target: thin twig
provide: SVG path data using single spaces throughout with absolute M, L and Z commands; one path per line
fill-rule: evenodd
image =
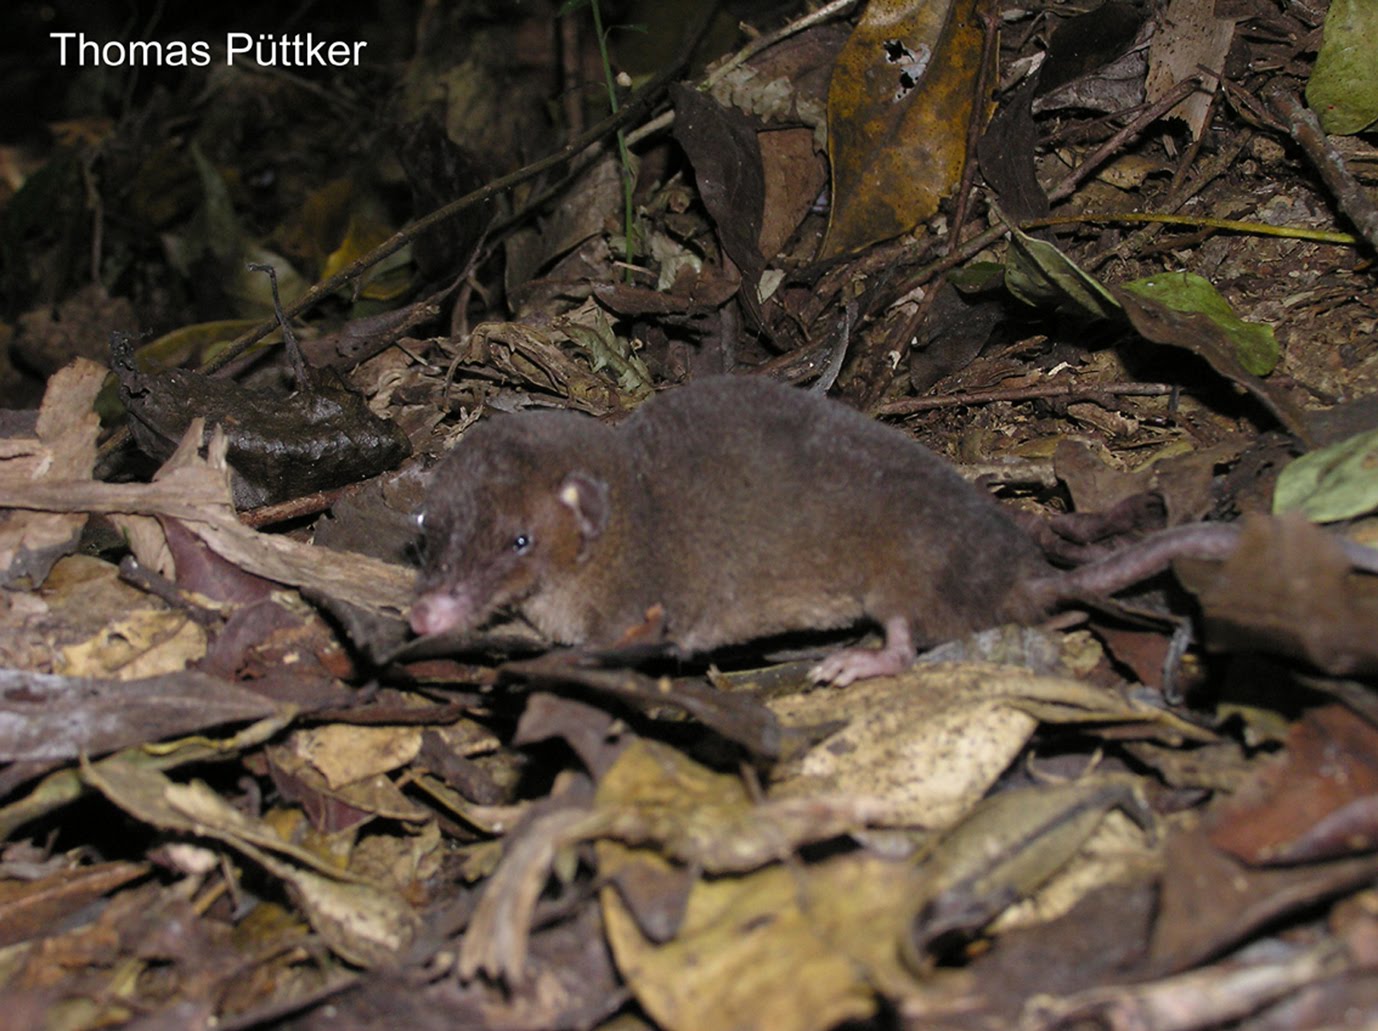
M 1159 396 L 1172 394 L 1176 388 L 1169 384 L 1151 383 L 1118 383 L 1095 385 L 1087 385 L 1072 383 L 1055 383 L 1035 386 L 969 392 L 957 394 L 899 399 L 877 407 L 873 412 L 878 415 L 906 415 L 923 411 L 1004 402 L 1016 402 L 1044 399 L 1092 399 L 1105 396 Z
M 900 297 L 918 287 L 927 283 L 937 276 L 963 263 L 1000 240 L 1009 231 L 1003 223 L 998 223 L 991 226 L 965 241 L 945 256 L 922 267 L 911 277 L 904 282 Z
M 1089 177 L 1108 158 L 1119 151 L 1144 129 L 1176 106 L 1199 87 L 1203 77 L 1196 75 L 1179 82 L 1156 102 L 1145 109 L 1092 153 L 1049 192 L 1050 201 L 1055 202 L 1065 199 L 1071 195 L 1085 178 Z
M 1197 69 L 1216 78 L 1217 88 L 1212 91 L 1206 114 L 1200 126 L 1174 174 L 1167 191 L 1168 196 L 1172 196 L 1179 191 L 1203 146 L 1223 92 L 1224 77 L 1198 64 Z
M 1297 97 L 1285 87 L 1272 90 L 1268 98 L 1271 108 L 1284 119 L 1291 136 L 1301 146 L 1331 192 L 1340 208 L 1370 244 L 1378 250 L 1378 208 L 1349 171 L 1342 156 L 1329 142 L 1315 114 L 1301 104 Z
M 820 8 L 750 42 L 708 76 L 706 82 L 708 86 L 713 85 L 733 69 L 757 54 L 806 29 L 830 20 L 855 4 L 858 0 L 831 0 Z
M 1232 168 L 1252 137 L 1243 134 L 1229 146 L 1198 166 L 1199 172 L 1190 182 L 1183 185 L 1179 192 L 1169 192 L 1163 208 L 1166 213 L 1176 213 L 1228 169 Z M 1131 254 L 1141 254 L 1162 233 L 1163 225 L 1151 223 L 1144 228 L 1133 233 L 1114 247 L 1088 258 L 1084 265 L 1086 271 L 1093 272 L 1110 261 Z
M 1077 186 L 1109 157 L 1155 120 L 1191 93 L 1199 83 L 1199 77 L 1192 77 L 1179 83 L 1156 103 L 1142 112 L 1073 170 L 1048 193 L 1051 202 L 1064 200 L 1076 190 Z M 964 262 L 1001 239 L 1008 230 L 1004 224 L 995 224 L 962 243 L 945 256 L 920 269 L 904 283 L 904 294 L 923 285 L 942 273 Z
M 619 112 L 602 120 L 555 152 L 495 180 L 415 220 L 334 275 L 314 285 L 285 309 L 286 319 L 297 317 L 432 227 L 445 221 L 462 211 L 479 204 L 572 158 L 591 145 L 635 119 L 681 71 L 708 25 L 718 4 L 705 4 L 700 11 L 677 58 L 628 99 Z M 224 350 L 199 368 L 201 374 L 211 374 L 224 368 L 279 325 L 275 319 L 266 321 L 232 341 Z M 100 446 L 100 455 L 104 459 L 128 440 L 128 426 L 121 426 Z
M 850 7 L 856 4 L 858 0 L 831 0 L 822 7 L 776 30 L 753 39 L 725 62 L 712 70 L 699 85 L 700 90 L 708 90 L 734 69 L 757 54 L 800 32 L 834 18 Z M 632 146 L 673 124 L 675 112 L 667 111 L 627 134 L 627 145 Z
M 250 261 L 246 266 L 247 270 L 264 273 L 269 277 L 274 312 L 283 333 L 284 347 L 292 365 L 297 390 L 307 390 L 310 386 L 310 378 L 305 360 L 292 329 L 290 320 L 285 314 L 281 302 L 275 267 L 270 264 Z
M 285 309 L 289 318 L 296 317 L 429 229 L 462 211 L 481 203 L 562 163 L 634 119 L 679 73 L 707 25 L 705 14 L 711 14 L 716 5 L 707 5 L 693 26 L 679 57 L 628 99 L 619 112 L 600 121 L 555 152 L 497 179 L 415 220 L 336 274 L 316 284 Z M 218 356 L 200 369 L 204 373 L 214 372 L 222 368 L 275 328 L 276 320 L 268 320 L 235 340 Z
M 630 284 L 635 266 L 636 243 L 635 238 L 636 232 L 634 199 L 635 183 L 625 130 L 619 126 L 615 133 L 623 198 L 624 237 L 623 242 L 624 281 Z M 608 47 L 607 34 L 603 26 L 600 0 L 589 0 L 599 54 L 604 74 L 606 90 L 611 114 L 616 115 L 619 109 L 618 94 Z
M 950 228 L 950 238 L 955 241 L 959 239 L 965 224 L 978 161 L 977 150 L 986 122 L 987 101 L 991 87 L 991 83 L 998 61 L 999 19 L 988 11 L 982 11 L 983 45 L 972 111 L 968 120 L 963 169 Z

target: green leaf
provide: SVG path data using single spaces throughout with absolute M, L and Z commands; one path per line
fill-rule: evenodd
M 1220 329 L 1234 346 L 1236 357 L 1248 372 L 1261 376 L 1271 372 L 1279 360 L 1279 349 L 1271 326 L 1243 321 L 1233 311 L 1223 296 L 1204 277 L 1184 272 L 1159 274 L 1123 284 L 1124 289 L 1177 311 L 1204 315 Z
M 1273 512 L 1298 511 L 1314 522 L 1330 522 L 1352 518 L 1378 510 L 1378 429 L 1354 436 L 1298 458 L 1282 470 L 1275 487 Z
M 1020 300 L 1035 307 L 1049 308 L 1093 319 L 1108 319 L 1120 313 L 1120 306 L 1099 282 L 1082 270 L 1052 244 L 1028 236 L 1017 230 L 1011 230 L 1011 246 L 1005 263 L 1005 285 Z
M 231 201 L 229 191 L 221 174 L 194 142 L 189 148 L 200 180 L 202 192 L 200 219 L 204 245 L 221 263 L 228 264 L 236 261 L 242 248 L 242 232 Z
M 948 280 L 956 289 L 964 294 L 974 294 L 1003 285 L 1004 266 L 998 262 L 988 261 L 973 261 L 948 273 Z
M 1378 120 L 1378 3 L 1373 0 L 1332 0 L 1325 20 L 1323 42 L 1306 90 L 1307 103 L 1316 113 L 1325 131 L 1329 133 L 1348 134 L 1359 132 Z

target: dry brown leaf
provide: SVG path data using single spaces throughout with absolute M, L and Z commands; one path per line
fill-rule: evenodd
M 845 720 L 846 727 L 824 739 L 801 757 L 776 768 L 772 798 L 837 794 L 869 797 L 886 809 L 890 823 L 941 829 L 960 819 L 988 790 L 1024 746 L 1040 720 L 1068 722 L 1104 720 L 1159 721 L 1168 718 L 1158 710 L 1130 703 L 1111 691 L 1068 678 L 1035 675 L 1020 667 L 975 663 L 920 664 L 901 676 L 858 682 L 842 692 L 820 692 L 778 699 L 769 704 L 787 727 L 814 726 Z M 1190 729 L 1175 723 L 1166 728 L 1173 734 L 1188 733 Z
M 91 361 L 79 359 L 51 376 L 37 419 L 34 438 L 0 441 L 0 477 L 15 484 L 88 478 L 92 473 L 100 422 L 92 407 L 107 375 L 107 370 Z M 0 583 L 9 584 L 21 581 L 40 584 L 56 560 L 72 549 L 87 519 L 84 513 L 14 511 L 0 513 Z
M 372 966 L 393 960 L 412 939 L 421 923 L 412 908 L 389 889 L 366 882 L 356 874 L 336 869 L 331 862 L 306 849 L 282 840 L 267 823 L 242 812 L 201 782 L 176 783 L 157 771 L 116 758 L 83 766 L 83 777 L 96 789 L 132 815 L 159 828 L 215 839 L 231 846 L 289 884 L 317 931 L 340 956 L 359 965 Z
M 872 0 L 836 61 L 828 98 L 829 155 L 832 165 L 832 213 L 820 258 L 835 257 L 906 232 L 930 218 L 961 178 L 982 48 L 982 35 L 976 21 L 977 0 Z
M 759 137 L 765 191 L 762 221 L 758 244 L 761 253 L 768 259 L 779 254 L 817 199 L 827 180 L 826 164 L 815 150 L 812 132 L 804 127 L 760 132 Z
M 32 882 L 9 877 L 0 882 L 0 947 L 51 932 L 53 927 L 122 885 L 147 873 L 148 864 L 117 861 L 54 869 Z
M 832 796 L 787 799 L 758 803 L 749 796 L 740 777 L 714 772 L 666 744 L 641 738 L 625 749 L 601 780 L 593 809 L 576 806 L 537 816 L 507 846 L 501 864 L 485 888 L 460 955 L 460 975 L 470 977 L 481 972 L 517 985 L 525 976 L 530 924 L 536 902 L 561 851 L 582 840 L 599 840 L 600 874 L 626 873 L 630 860 L 643 851 L 668 857 L 683 867 L 715 873 L 750 871 L 791 856 L 801 845 L 823 841 L 882 821 L 888 813 L 869 799 Z M 636 846 L 631 857 L 608 842 Z
M 1162 23 L 1149 45 L 1149 67 L 1145 85 L 1148 102 L 1156 101 L 1172 90 L 1179 82 L 1197 74 L 1199 68 L 1222 71 L 1234 36 L 1236 20 L 1216 17 L 1213 5 L 1199 0 L 1171 0 L 1162 16 Z M 1211 106 L 1211 93 L 1202 90 L 1194 93 L 1171 111 L 1185 120 L 1193 139 L 1200 137 Z
M 1250 867 L 1214 846 L 1205 830 L 1198 828 L 1171 835 L 1164 851 L 1158 915 L 1152 933 L 1151 953 L 1158 969 L 1183 971 L 1208 957 L 1221 955 L 1265 926 L 1278 926 L 1286 915 L 1313 913 L 1321 902 L 1371 884 L 1378 873 L 1378 857 L 1369 855 L 1327 862 L 1268 868 Z
M 420 928 L 420 918 L 397 894 L 377 887 L 344 882 L 262 856 L 260 860 L 272 872 L 287 882 L 314 928 L 335 952 L 348 961 L 366 967 L 395 964 L 403 951 L 411 942 Z
M 596 831 L 600 819 L 587 809 L 571 806 L 535 817 L 522 831 L 508 840 L 501 861 L 485 886 L 459 951 L 458 970 L 461 977 L 468 980 L 480 973 L 516 986 L 525 982 L 532 919 L 537 901 L 547 882 L 560 850 Z
M 1331 534 L 1294 513 L 1274 517 L 1246 516 L 1236 552 L 1223 563 L 1178 562 L 1178 576 L 1198 597 L 1204 616 L 1209 646 L 1223 650 L 1260 650 L 1302 659 L 1331 674 L 1341 676 L 1378 670 L 1378 645 L 1372 630 L 1378 623 L 1378 579 L 1355 570 Z
M 419 754 L 424 728 L 409 726 L 358 726 L 343 724 L 329 724 L 321 727 L 296 732 L 291 739 L 292 750 L 319 771 L 332 788 L 354 783 L 376 775 L 390 772 L 410 763 Z
M 604 836 L 632 844 L 652 842 L 669 858 L 712 873 L 750 870 L 790 856 L 797 848 L 885 822 L 890 817 L 887 807 L 865 796 L 821 792 L 758 802 L 750 796 L 739 776 L 714 772 L 665 744 L 640 739 L 627 748 L 600 782 L 597 795 L 598 811 L 606 817 Z
M 309 588 L 370 612 L 400 618 L 411 603 L 414 571 L 366 556 L 310 546 L 281 535 L 259 534 L 237 520 L 230 498 L 224 434 L 213 430 L 204 460 L 198 453 L 204 430 L 201 420 L 195 420 L 177 450 L 150 484 L 110 484 L 77 479 L 48 483 L 0 477 L 0 506 L 48 511 L 156 514 L 180 519 L 216 553 L 251 573 L 296 587 Z
M 337 786 L 331 785 L 319 771 L 286 747 L 269 747 L 268 757 L 273 778 L 285 798 L 300 805 L 314 827 L 326 834 L 350 829 L 376 816 L 420 824 L 428 820 L 431 812 L 411 799 L 385 774 L 377 773 Z M 349 727 L 353 731 L 367 728 Z
M 139 680 L 104 680 L 68 677 L 17 670 L 0 670 L 0 762 L 70 759 L 83 755 L 100 755 L 119 748 L 140 745 L 214 726 L 263 718 L 277 712 L 284 720 L 294 711 L 244 688 L 197 671 L 182 671 Z
M 1209 832 L 1213 844 L 1251 865 L 1284 865 L 1340 858 L 1372 850 L 1378 838 L 1378 730 L 1344 706 L 1332 705 L 1309 711 L 1289 729 L 1286 751 L 1256 768 L 1252 777 L 1218 814 Z
M 204 629 L 189 618 L 186 613 L 151 607 L 140 607 L 109 623 L 88 639 L 65 647 L 53 664 L 54 672 L 71 676 L 104 677 L 132 680 L 181 671 L 202 657 L 206 650 L 206 635 Z

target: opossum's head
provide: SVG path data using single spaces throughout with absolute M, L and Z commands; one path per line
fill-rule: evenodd
M 409 623 L 418 635 L 474 631 L 501 608 L 521 609 L 524 603 L 574 574 L 607 524 L 609 497 L 605 481 L 589 472 L 589 437 L 596 448 L 606 430 L 592 419 L 567 413 L 542 413 L 500 417 L 473 428 L 437 467 L 419 518 L 423 534 L 423 563 Z

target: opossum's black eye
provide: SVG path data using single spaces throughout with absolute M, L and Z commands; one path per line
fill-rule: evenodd
M 512 540 L 511 545 L 513 552 L 520 555 L 525 553 L 530 550 L 532 542 L 530 536 L 525 533 L 520 533 Z

